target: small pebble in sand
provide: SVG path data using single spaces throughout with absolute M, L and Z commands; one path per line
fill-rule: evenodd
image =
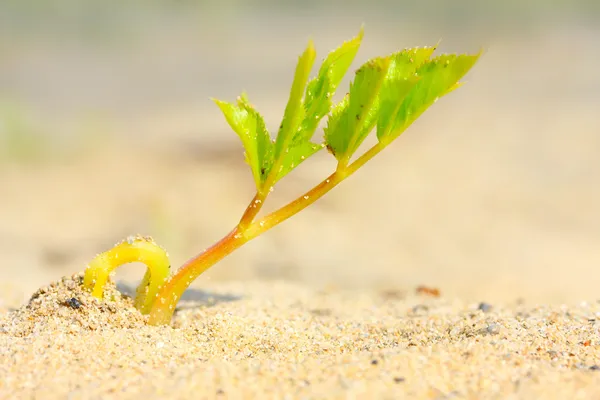
M 419 316 L 423 316 L 427 314 L 429 310 L 429 307 L 426 305 L 422 304 L 418 304 L 414 306 L 413 306 L 411 310 L 414 315 Z
M 491 305 L 485 302 L 481 302 L 478 306 L 478 310 L 480 310 L 484 312 L 485 313 L 491 311 L 492 307 Z
M 491 335 L 495 335 L 499 333 L 501 328 L 499 324 L 493 323 L 489 325 L 488 325 L 486 329 L 487 333 Z
M 76 297 L 72 297 L 66 301 L 66 304 L 69 306 L 74 309 L 79 309 L 82 305 L 82 304 Z
M 420 295 L 424 295 L 434 297 L 440 297 L 441 293 L 439 289 L 437 288 L 421 285 L 416 288 L 416 294 Z

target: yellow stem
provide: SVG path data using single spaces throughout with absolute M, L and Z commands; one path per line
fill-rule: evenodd
M 247 207 L 238 225 L 239 228 L 243 230 L 249 225 L 250 225 L 256 216 L 259 212 L 267 196 L 268 195 L 257 192 L 252 200 Z
M 91 291 L 94 297 L 102 299 L 104 287 L 111 273 L 121 265 L 134 262 L 141 262 L 147 265 L 148 269 L 142 281 L 137 290 L 135 305 L 144 315 L 148 313 L 160 288 L 170 275 L 170 263 L 166 251 L 158 245 L 149 237 L 136 236 L 119 243 L 110 250 L 100 254 L 91 261 L 86 269 L 84 277 L 84 287 Z
M 260 220 L 243 226 L 241 222 L 246 220 L 253 212 L 252 202 L 248 207 L 240 224 L 221 240 L 205 251 L 187 262 L 160 290 L 150 312 L 149 325 L 156 325 L 169 324 L 176 305 L 184 292 L 197 277 L 213 265 L 247 242 L 255 238 L 280 223 L 296 214 L 320 198 L 353 173 L 382 150 L 385 146 L 379 142 L 346 168 L 338 169 L 326 179 L 297 199 Z M 258 195 L 252 201 L 259 199 Z
M 184 292 L 197 277 L 213 265 L 248 241 L 248 239 L 236 228 L 218 242 L 197 256 L 191 259 L 179 269 L 177 273 L 169 279 L 161 289 L 151 309 L 148 323 L 151 325 L 161 325 L 169 323 L 176 306 Z

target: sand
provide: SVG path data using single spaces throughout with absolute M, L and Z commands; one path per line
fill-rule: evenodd
M 0 322 L 0 398 L 395 398 L 445 399 L 450 398 L 598 398 L 600 394 L 600 302 L 567 307 L 538 307 L 517 302 L 510 304 L 468 304 L 421 289 L 409 292 L 389 291 L 318 290 L 279 281 L 223 283 L 211 287 L 211 294 L 193 289 L 179 306 L 171 326 L 149 327 L 130 299 L 110 284 L 105 291 L 105 300 L 99 301 L 81 290 L 81 275 L 72 275 L 36 292 L 27 305 L 2 314 Z

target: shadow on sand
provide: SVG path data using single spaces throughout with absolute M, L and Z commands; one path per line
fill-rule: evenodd
M 184 293 L 181 298 L 180 302 L 176 308 L 176 311 L 195 308 L 216 306 L 218 303 L 237 301 L 243 298 L 242 296 L 230 294 L 226 294 L 214 293 L 202 290 L 192 288 L 188 288 Z M 117 282 L 116 286 L 119 291 L 127 296 L 134 297 L 136 292 L 137 285 L 135 286 L 125 282 Z

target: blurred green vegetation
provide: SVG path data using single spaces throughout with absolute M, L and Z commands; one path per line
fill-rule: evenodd
M 100 116 L 89 116 L 76 124 L 78 134 L 65 137 L 54 135 L 35 122 L 35 115 L 25 106 L 14 101 L 0 101 L 0 163 L 5 162 L 20 164 L 29 164 L 60 159 L 64 160 L 84 157 L 97 150 L 110 145 L 111 136 L 106 133 L 111 131 L 106 122 Z
M 27 118 L 24 110 L 16 104 L 8 102 L 0 102 L 0 161 L 23 162 L 29 163 L 45 159 L 50 153 L 50 144 L 47 137 L 39 134 Z

